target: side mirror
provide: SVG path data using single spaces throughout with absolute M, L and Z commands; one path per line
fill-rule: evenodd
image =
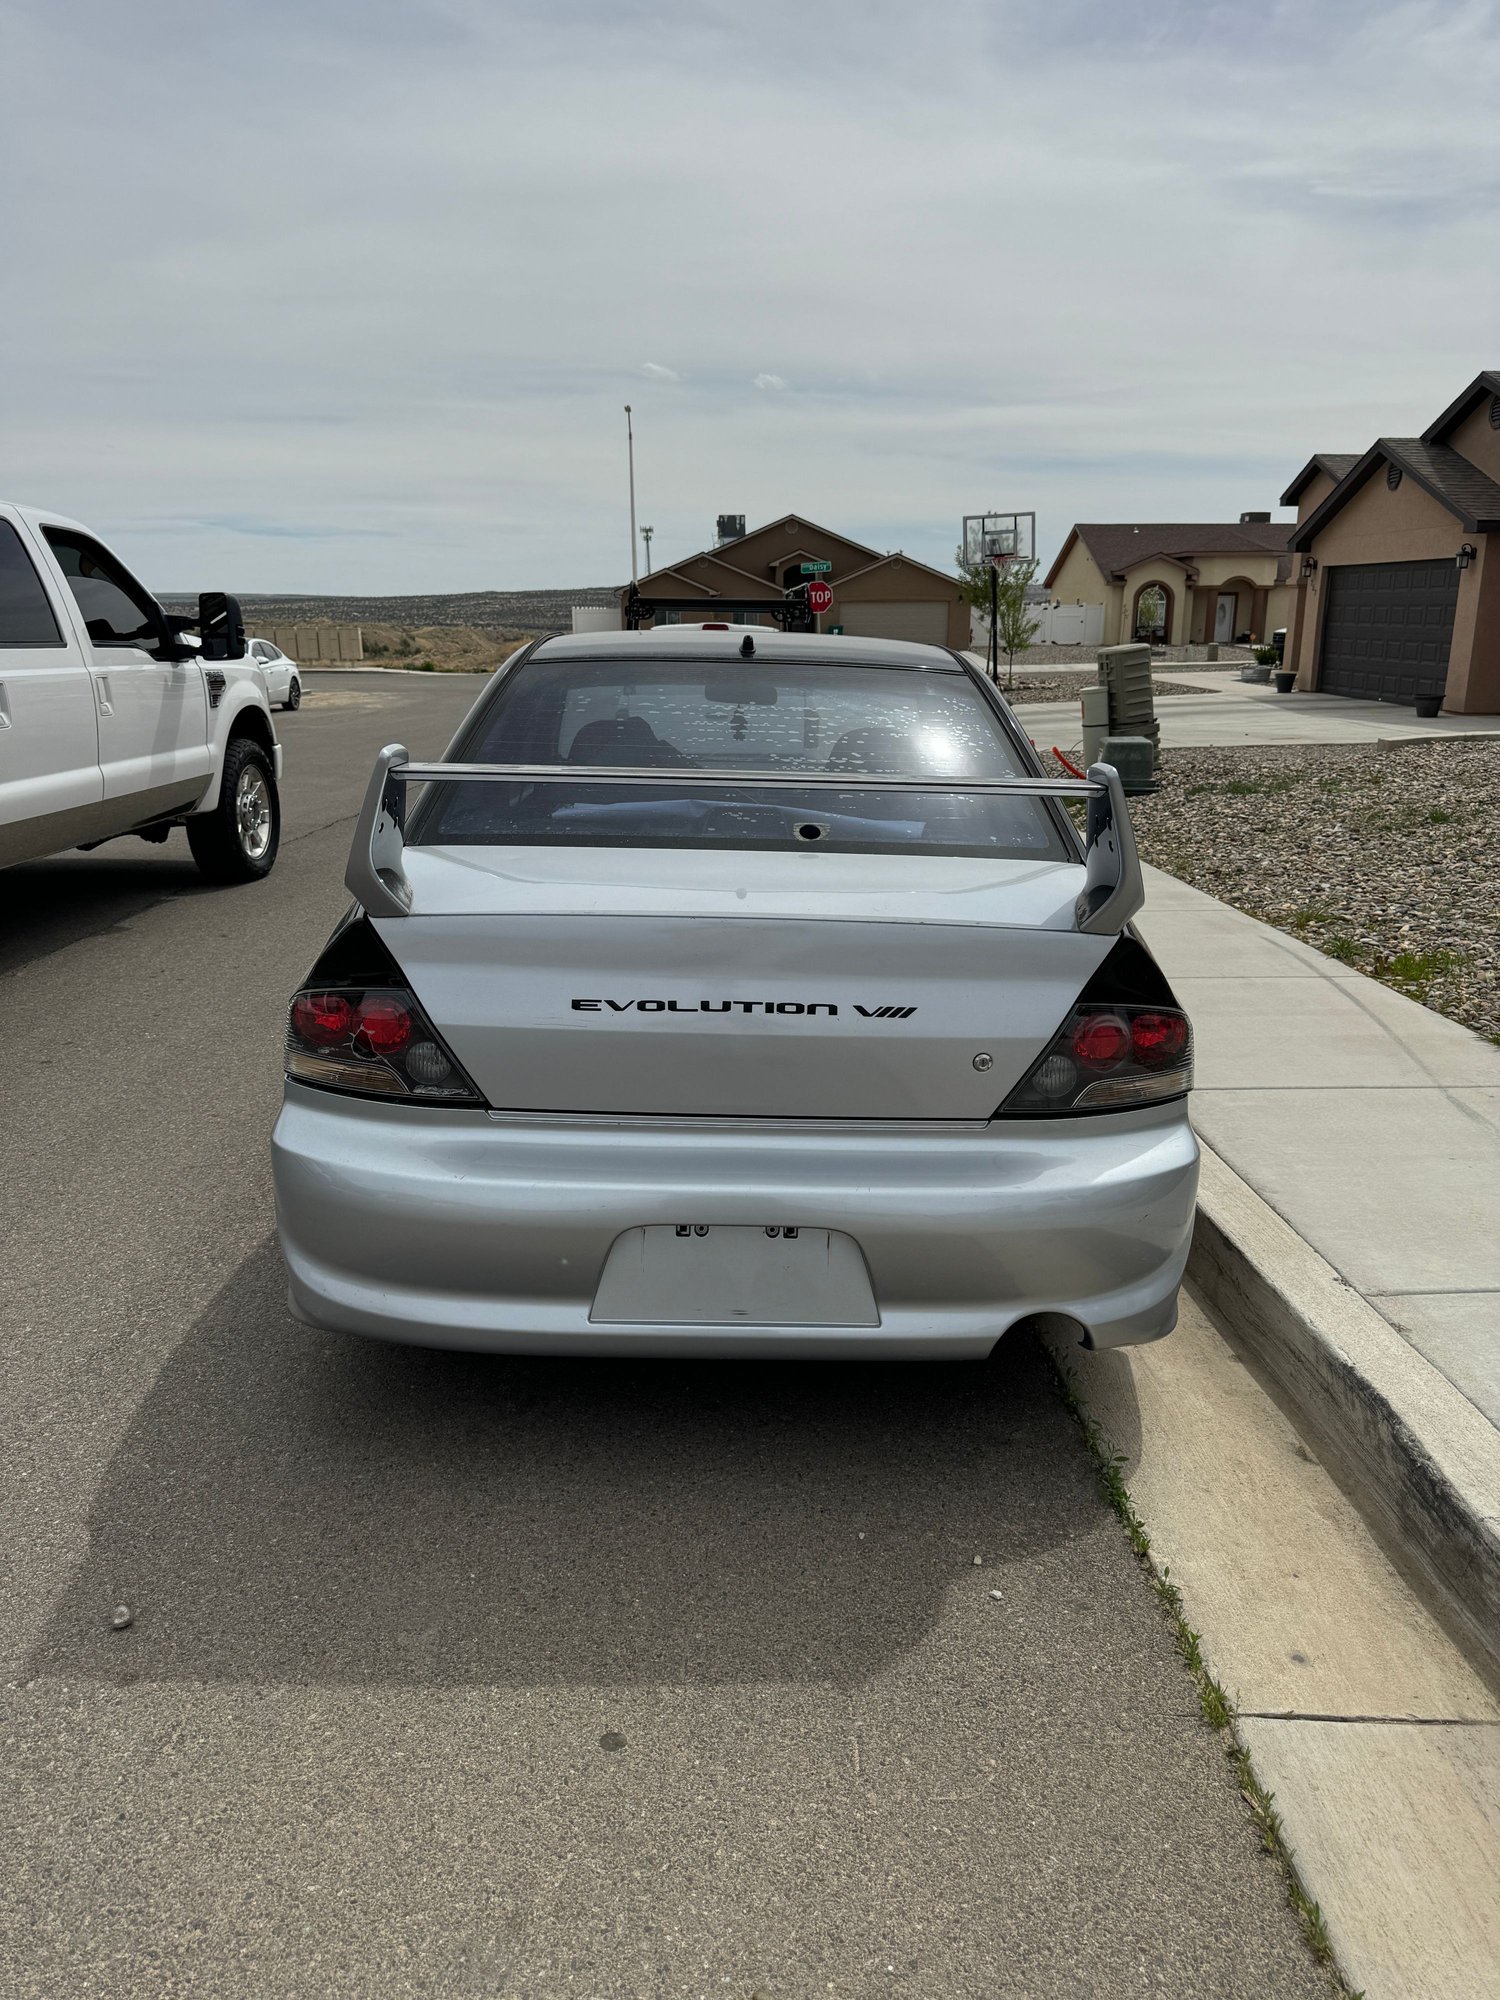
M 219 592 L 200 593 L 197 624 L 202 638 L 202 657 L 211 660 L 234 661 L 244 658 L 246 650 L 244 623 L 238 600 Z

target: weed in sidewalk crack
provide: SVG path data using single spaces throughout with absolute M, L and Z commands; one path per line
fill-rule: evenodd
M 1341 2000 L 1364 2000 L 1364 1995 L 1348 1986 L 1337 1967 L 1322 1911 L 1305 1890 L 1289 1852 L 1273 1795 L 1266 1791 L 1255 1774 L 1249 1751 L 1237 1734 L 1235 1704 L 1204 1663 L 1200 1636 L 1187 1622 L 1183 1600 L 1166 1567 L 1153 1561 L 1151 1540 L 1133 1504 L 1124 1477 L 1125 1458 L 1111 1450 L 1100 1429 L 1081 1402 L 1072 1373 L 1054 1353 L 1052 1357 L 1062 1401 L 1076 1423 L 1096 1467 L 1103 1490 L 1173 1630 L 1176 1649 L 1195 1684 L 1201 1717 L 1220 1737 L 1242 1799 L 1257 1830 L 1263 1850 L 1276 1862 L 1284 1879 L 1288 1903 L 1297 1916 L 1311 1952 L 1333 1981 Z

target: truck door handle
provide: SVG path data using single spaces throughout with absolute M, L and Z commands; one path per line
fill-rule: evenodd
M 4 683 L 0 682 L 0 729 L 8 729 L 13 725 L 8 705 L 8 694 Z
M 96 674 L 95 679 L 96 695 L 99 712 L 102 716 L 113 716 L 112 698 L 109 677 L 104 674 Z

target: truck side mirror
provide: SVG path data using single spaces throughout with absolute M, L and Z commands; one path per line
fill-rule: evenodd
M 238 599 L 219 592 L 206 592 L 199 595 L 197 621 L 202 640 L 202 658 L 214 660 L 231 661 L 242 659 L 246 653 L 244 622 Z

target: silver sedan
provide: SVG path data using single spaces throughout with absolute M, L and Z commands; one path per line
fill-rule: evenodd
M 415 765 L 399 745 L 381 752 L 356 833 L 347 878 L 357 900 L 290 1003 L 284 1105 L 273 1140 L 278 1222 L 294 1310 L 312 1325 L 404 1341 L 512 1352 L 983 1356 L 1016 1324 L 1044 1316 L 1097 1347 L 1149 1340 L 1170 1331 L 1191 1233 L 1198 1157 L 1187 1115 L 1191 1029 L 1129 920 L 1141 904 L 1141 875 L 1118 777 L 1100 765 L 1083 782 L 1049 779 L 997 694 L 955 653 L 894 642 L 739 631 L 578 635 L 532 645 L 488 685 L 442 763 Z

